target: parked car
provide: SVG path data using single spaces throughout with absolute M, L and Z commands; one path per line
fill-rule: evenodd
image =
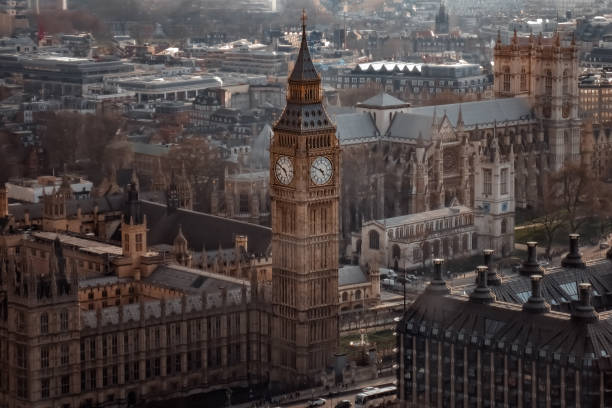
M 343 400 L 339 402 L 335 405 L 335 408 L 350 408 L 352 407 L 352 403 L 348 400 Z
M 407 276 L 406 274 L 406 279 L 410 281 L 414 281 L 418 279 L 416 275 L 412 274 L 408 274 Z
M 309 408 L 316 407 L 324 406 L 326 404 L 326 400 L 322 398 L 318 398 L 318 399 L 311 401 L 309 403 L 307 407 Z

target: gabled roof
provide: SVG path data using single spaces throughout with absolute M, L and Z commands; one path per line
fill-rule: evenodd
M 491 124 L 495 122 L 500 123 L 514 121 L 526 121 L 532 119 L 532 107 L 529 101 L 526 97 L 513 97 L 462 103 L 411 108 L 410 113 L 422 115 L 430 118 L 430 124 L 433 117 L 434 110 L 436 110 L 438 117 L 442 117 L 445 113 L 451 124 L 456 127 L 460 109 L 462 114 L 464 125 L 468 127 L 476 125 L 483 127 L 482 125 Z
M 182 231 L 189 244 L 189 248 L 200 250 L 204 247 L 208 249 L 227 248 L 235 248 L 235 235 L 246 235 L 248 239 L 248 252 L 262 256 L 268 253 L 272 236 L 270 228 L 258 225 L 184 209 L 178 209 L 168 214 L 165 204 L 141 201 L 142 213 L 146 215 L 149 229 L 147 236 L 149 246 L 161 244 L 172 245 L 174 239 L 178 233 L 179 225 L 182 226 Z
M 385 136 L 392 139 L 409 139 L 416 140 L 420 138 L 425 141 L 431 140 L 432 136 L 432 117 L 433 116 L 419 113 L 412 113 L 399 112 L 395 116 Z
M 337 128 L 336 132 L 340 145 L 346 145 L 356 143 L 362 143 L 377 140 L 379 136 L 377 128 L 370 115 L 365 112 L 360 113 L 354 113 L 337 115 L 335 119 Z
M 358 104 L 358 107 L 381 108 L 404 107 L 410 106 L 410 104 L 392 96 L 384 92 L 382 92 Z
M 339 287 L 351 285 L 367 283 L 369 279 L 359 265 L 342 265 L 338 270 L 338 278 L 339 280 L 338 285 Z

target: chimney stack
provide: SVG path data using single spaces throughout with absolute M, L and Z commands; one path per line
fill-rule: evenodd
M 478 285 L 470 295 L 470 301 L 477 303 L 484 304 L 488 304 L 492 303 L 497 299 L 490 289 L 487 284 L 487 280 L 488 268 L 487 266 L 482 265 L 477 267 L 478 281 Z
M 528 252 L 528 256 L 526 261 L 522 265 L 519 271 L 520 274 L 524 276 L 543 275 L 544 271 L 542 267 L 538 264 L 536 250 L 537 246 L 537 242 L 531 241 L 527 242 Z
M 595 310 L 591 303 L 591 283 L 580 283 L 578 286 L 579 300 L 574 303 L 574 307 L 572 311 L 571 316 L 572 320 L 581 323 L 591 323 L 596 321 L 599 319 L 599 315 Z
M 561 263 L 563 267 L 579 268 L 584 269 L 586 266 L 582 259 L 581 254 L 579 250 L 579 246 L 578 242 L 579 238 L 579 234 L 573 233 L 569 235 L 569 252 L 563 259 Z
M 430 294 L 441 295 L 449 294 L 450 290 L 447 285 L 442 275 L 442 267 L 443 259 L 437 258 L 433 260 L 434 268 L 434 275 L 432 280 L 426 289 L 426 292 Z
M 550 311 L 550 307 L 545 301 L 541 294 L 541 285 L 542 275 L 532 275 L 531 278 L 532 293 L 527 302 L 523 304 L 523 311 L 535 314 L 544 313 Z
M 494 251 L 493 249 L 484 249 L 483 251 L 484 261 L 484 265 L 488 267 L 487 282 L 487 286 L 496 286 L 501 285 L 502 281 L 498 274 L 496 269 L 492 263 L 492 259 Z

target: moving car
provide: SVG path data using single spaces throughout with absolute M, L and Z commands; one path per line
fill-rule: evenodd
M 316 407 L 324 406 L 326 404 L 326 400 L 322 398 L 318 398 L 318 399 L 311 401 L 309 403 L 307 407 L 309 408 Z
M 352 406 L 351 402 L 348 400 L 343 400 L 339 402 L 335 405 L 335 408 L 351 408 Z

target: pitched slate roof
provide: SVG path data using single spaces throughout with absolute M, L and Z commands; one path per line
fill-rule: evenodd
M 429 211 L 410 214 L 384 219 L 375 220 L 376 222 L 382 225 L 386 225 L 388 227 L 395 227 L 417 222 L 420 222 L 432 220 L 444 217 L 452 216 L 469 213 L 472 213 L 472 209 L 468 207 L 459 205 L 460 206 L 446 207 Z
M 339 287 L 357 284 L 367 283 L 368 279 L 366 275 L 359 265 L 342 265 L 338 270 L 338 283 Z
M 154 284 L 181 290 L 190 293 L 211 292 L 211 293 L 219 291 L 219 287 L 223 287 L 229 291 L 239 290 L 243 287 L 250 286 L 250 282 L 222 275 L 205 272 L 201 270 L 175 265 L 161 265 L 155 269 L 149 277 L 143 279 L 143 281 Z
M 382 92 L 362 102 L 358 103 L 358 107 L 383 108 L 402 107 L 406 107 L 410 105 L 410 104 L 392 96 L 384 92 Z
M 425 293 L 419 296 L 409 308 L 398 325 L 398 331 L 467 344 L 478 344 L 497 350 L 533 358 L 546 358 L 553 359 L 564 365 L 573 360 L 580 363 L 585 359 L 594 360 L 593 364 L 609 367 L 612 353 L 612 325 L 610 320 L 601 317 L 593 323 L 575 322 L 568 313 L 553 312 L 534 314 L 522 311 L 522 306 L 497 301 L 488 305 L 483 305 L 470 301 L 468 297 L 453 295 L 440 296 Z
M 571 311 L 573 301 L 578 298 L 578 283 L 589 282 L 593 287 L 592 298 L 593 306 L 599 311 L 612 309 L 612 263 L 606 259 L 602 259 L 588 264 L 585 269 L 564 267 L 560 267 L 548 269 L 541 280 L 542 295 L 554 310 Z M 517 276 L 509 279 L 505 279 L 500 286 L 491 287 L 497 298 L 502 301 L 520 304 L 526 302 L 531 292 L 531 282 L 528 276 Z
M 179 226 L 182 226 L 182 231 L 189 244 L 190 249 L 201 250 L 204 246 L 208 249 L 229 248 L 235 248 L 235 235 L 246 235 L 248 239 L 248 249 L 250 253 L 262 256 L 270 252 L 271 235 L 271 228 L 185 209 L 179 209 L 167 214 L 166 205 L 147 201 L 141 201 L 142 213 L 146 216 L 149 229 L 147 236 L 149 245 L 167 244 L 171 246 L 178 233 Z
M 514 97 L 462 103 L 460 103 L 411 108 L 409 112 L 415 114 L 423 115 L 430 118 L 430 124 L 433 117 L 434 110 L 436 110 L 438 121 L 445 113 L 454 128 L 456 127 L 460 108 L 461 109 L 464 125 L 468 127 L 477 125 L 481 127 L 492 124 L 496 121 L 497 123 L 532 120 L 532 109 L 531 105 L 526 97 Z
M 374 122 L 369 114 L 365 112 L 355 113 L 337 115 L 335 119 L 336 121 L 336 133 L 340 144 L 344 145 L 374 141 L 378 139 L 379 135 L 378 131 Z
M 425 114 L 417 113 L 405 113 L 401 112 L 396 114 L 387 132 L 386 137 L 392 139 L 416 140 L 420 138 L 426 141 L 431 140 L 432 136 L 432 123 L 433 117 Z

